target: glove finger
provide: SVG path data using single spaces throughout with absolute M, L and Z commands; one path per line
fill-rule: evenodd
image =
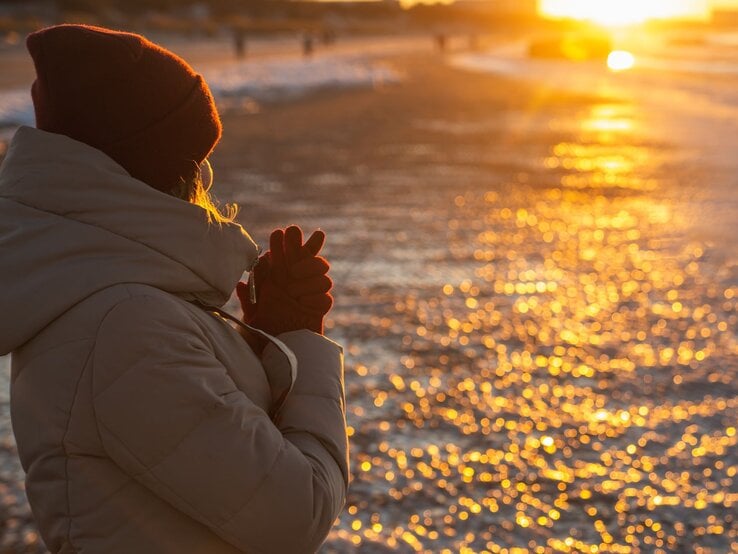
M 298 299 L 301 306 L 320 313 L 325 314 L 330 310 L 333 304 L 333 297 L 328 293 L 324 293 L 322 294 L 315 294 L 302 296 Z
M 268 251 L 260 257 L 254 269 L 255 281 L 257 289 L 261 286 L 264 281 L 268 279 L 271 271 L 271 255 L 270 251 Z
M 275 229 L 270 236 L 271 267 L 276 277 L 287 276 L 287 266 L 284 247 L 284 231 L 281 229 Z
M 290 278 L 294 280 L 305 279 L 313 276 L 326 274 L 329 271 L 330 267 L 329 263 L 322 257 L 309 257 L 298 262 L 290 267 L 289 272 Z
M 242 304 L 249 302 L 248 284 L 241 281 L 238 281 L 236 288 L 236 292 L 237 296 Z
M 332 280 L 326 274 L 313 277 L 297 281 L 292 281 L 287 284 L 286 290 L 291 297 L 296 298 L 311 294 L 326 293 L 332 288 L 333 284 Z
M 302 248 L 303 236 L 301 228 L 296 225 L 291 225 L 285 230 L 284 241 L 284 246 L 288 267 L 295 263 L 299 260 Z
M 301 253 L 302 257 L 316 257 L 321 250 L 324 244 L 326 236 L 324 232 L 320 229 L 313 232 L 302 247 L 302 251 Z

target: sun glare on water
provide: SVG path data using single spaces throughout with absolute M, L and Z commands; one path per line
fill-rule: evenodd
M 692 18 L 700 19 L 708 17 L 709 13 L 708 0 L 539 0 L 539 10 L 542 15 L 554 18 L 570 18 L 591 21 L 598 24 L 608 26 L 621 26 L 639 24 L 652 19 Z

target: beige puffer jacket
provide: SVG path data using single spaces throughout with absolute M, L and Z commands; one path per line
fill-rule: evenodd
M 44 540 L 52 552 L 151 554 L 299 553 L 316 551 L 344 505 L 348 475 L 341 347 L 305 329 L 280 335 L 299 360 L 295 386 L 274 424 L 267 415 L 274 393 L 269 386 L 289 372 L 284 354 L 271 344 L 260 361 L 226 320 L 196 307 L 188 299 L 223 306 L 238 280 L 257 255 L 256 245 L 239 225 L 209 225 L 203 209 L 161 193 L 136 180 L 100 151 L 63 136 L 25 127 L 16 133 L 0 172 L 0 354 L 12 352 L 11 418 L 26 479 L 28 498 Z

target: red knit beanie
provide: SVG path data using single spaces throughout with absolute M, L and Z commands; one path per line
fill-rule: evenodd
M 204 159 L 211 153 L 221 136 L 221 125 L 211 92 L 201 76 L 179 57 L 139 35 L 90 26 L 65 24 L 46 28 L 29 35 L 26 43 L 35 65 L 37 77 L 31 88 L 37 127 L 42 130 L 65 135 L 101 150 L 120 164 L 134 177 L 166 193 L 182 179 L 190 178 Z

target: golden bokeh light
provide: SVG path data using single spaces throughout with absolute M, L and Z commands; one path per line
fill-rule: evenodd
M 349 385 L 355 476 L 347 514 L 331 537 L 357 549 L 439 553 L 666 552 L 714 544 L 738 550 L 738 526 L 733 515 L 738 504 L 737 429 L 738 399 L 731 384 L 738 347 L 732 330 L 738 323 L 736 273 L 716 273 L 707 247 L 696 240 L 677 241 L 688 225 L 680 199 L 660 196 L 664 184 L 643 168 L 663 163 L 664 150 L 631 137 L 642 131 L 637 110 L 622 103 L 602 102 L 580 111 L 573 136 L 553 142 L 538 162 L 550 185 L 536 186 L 519 181 L 511 189 L 457 191 L 448 195 L 449 218 L 445 223 L 452 251 L 466 267 L 459 279 L 447 267 L 436 286 L 390 295 L 380 290 L 370 299 L 386 306 L 385 314 L 367 319 L 375 335 L 398 333 L 402 356 L 349 369 L 347 383 L 372 383 L 368 389 Z

